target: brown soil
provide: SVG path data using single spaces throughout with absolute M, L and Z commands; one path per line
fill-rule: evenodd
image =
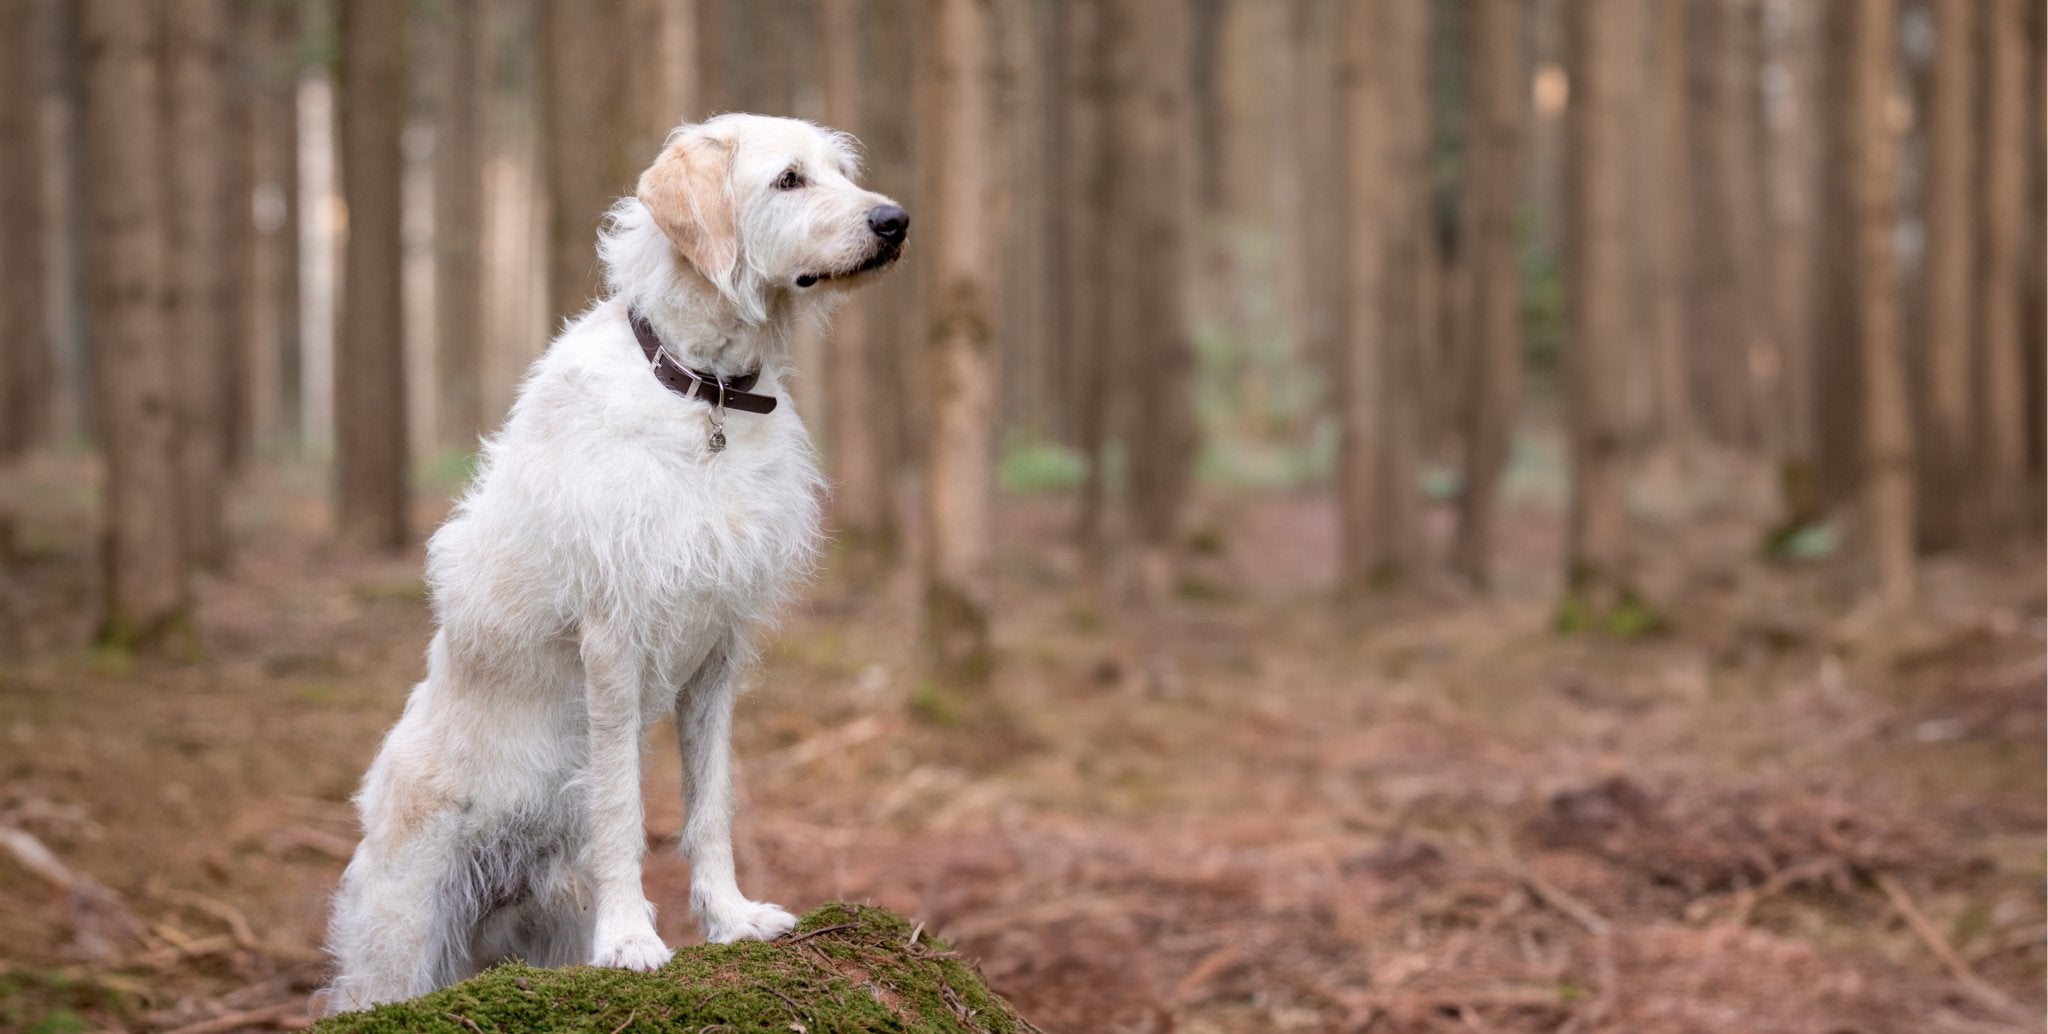
M 2041 1028 L 2044 966 L 2043 556 L 2036 541 L 1999 556 L 1931 560 L 1921 616 L 1890 620 L 1857 603 L 1847 563 L 1780 568 L 1754 558 L 1754 523 L 1708 505 L 1678 521 L 1647 515 L 1644 584 L 1671 629 L 1631 640 L 1554 633 L 1556 513 L 1530 501 L 1508 521 L 1507 567 L 1491 597 L 1431 581 L 1346 613 L 1327 603 L 1328 502 L 1292 497 L 1213 504 L 1179 597 L 1147 619 L 1082 604 L 1058 504 L 1009 503 L 995 704 L 933 709 L 911 666 L 909 584 L 859 592 L 829 576 L 772 636 L 742 708 L 740 866 L 747 891 L 800 910 L 832 898 L 886 904 L 957 944 L 1026 1015 L 1050 1031 L 2013 1031 Z M 0 612 L 0 824 L 34 836 L 78 882 L 63 890 L 0 849 L 0 1029 L 164 1029 L 208 1021 L 293 1027 L 321 976 L 322 911 L 355 836 L 348 796 L 420 670 L 429 630 L 416 555 L 375 559 L 332 548 L 310 486 L 266 480 L 238 504 L 244 545 L 231 572 L 203 581 L 198 641 L 179 655 L 141 659 L 93 651 L 92 468 L 50 459 L 29 470 Z M 659 732 L 648 757 L 649 889 L 671 941 L 689 942 L 676 761 Z

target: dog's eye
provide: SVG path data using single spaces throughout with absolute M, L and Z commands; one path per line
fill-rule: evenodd
M 784 171 L 774 182 L 774 188 L 780 190 L 791 190 L 799 188 L 807 184 L 804 178 L 794 167 Z

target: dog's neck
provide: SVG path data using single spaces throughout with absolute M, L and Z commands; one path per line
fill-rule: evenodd
M 665 291 L 632 291 L 626 301 L 647 319 L 675 360 L 689 368 L 721 377 L 733 378 L 758 371 L 778 371 L 786 365 L 792 331 L 800 313 L 787 291 L 775 291 L 767 307 L 768 319 L 760 323 L 747 323 L 707 280 L 692 270 L 680 269 Z

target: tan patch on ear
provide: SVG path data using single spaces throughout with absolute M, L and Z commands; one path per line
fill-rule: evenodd
M 682 256 L 714 282 L 728 277 L 737 265 L 738 249 L 735 211 L 727 186 L 733 151 L 728 142 L 691 133 L 683 136 L 661 154 L 639 179 L 635 193 Z

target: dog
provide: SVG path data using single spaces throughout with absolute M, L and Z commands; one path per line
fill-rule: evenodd
M 735 694 L 750 657 L 749 637 L 814 561 L 822 482 L 804 426 L 783 394 L 791 335 L 802 320 L 823 320 L 848 291 L 897 261 L 909 218 L 893 200 L 862 188 L 852 138 L 800 120 L 735 114 L 677 127 L 629 197 L 611 207 L 597 244 L 609 294 L 567 324 L 527 375 L 502 431 L 484 443 L 479 474 L 427 548 L 427 577 L 437 621 L 426 668 L 355 796 L 364 833 L 334 899 L 328 947 L 338 971 L 317 1004 L 327 1014 L 418 996 L 504 960 L 654 970 L 670 958 L 642 889 L 643 825 L 640 758 L 647 727 L 673 712 L 683 761 L 691 908 L 709 942 L 777 938 L 795 925 L 789 911 L 744 897 L 737 885 L 729 831 L 735 813 L 729 743 Z

